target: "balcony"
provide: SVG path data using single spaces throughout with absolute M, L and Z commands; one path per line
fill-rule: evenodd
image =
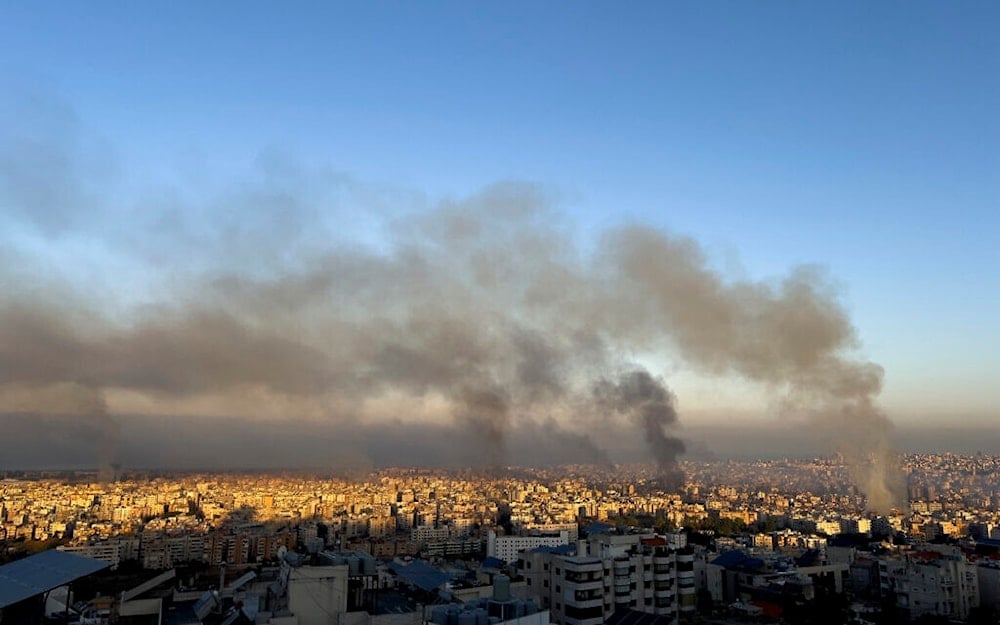
M 604 586 L 603 580 L 598 579 L 597 580 L 579 581 L 575 582 L 567 580 L 566 585 L 567 589 L 575 591 L 600 591 Z
M 565 576 L 566 581 L 571 582 L 585 582 L 599 580 L 602 578 L 601 569 L 582 571 L 571 570 L 567 569 Z
M 587 597 L 578 599 L 576 598 L 573 599 L 572 605 L 579 609 L 596 608 L 602 608 L 603 604 L 603 596 L 599 595 L 595 597 Z M 567 600 L 567 606 L 570 605 Z

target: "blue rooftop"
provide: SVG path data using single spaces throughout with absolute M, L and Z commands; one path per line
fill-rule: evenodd
M 485 558 L 481 564 L 481 568 L 496 568 L 498 569 L 503 568 L 508 564 L 503 560 L 492 556 L 488 556 L 490 557 Z
M 565 545 L 552 546 L 546 545 L 540 545 L 527 551 L 530 553 L 550 553 L 558 555 L 572 555 L 576 553 L 576 545 L 567 544 Z
M 615 526 L 602 523 L 596 522 L 586 526 L 585 531 L 589 534 L 603 534 L 614 533 L 616 530 Z
M 741 551 L 737 550 L 732 550 L 723 553 L 710 563 L 729 569 L 756 570 L 762 568 L 765 564 L 763 560 L 752 557 Z
M 450 576 L 446 573 L 421 560 L 417 560 L 408 565 L 404 565 L 397 563 L 390 564 L 389 568 L 395 572 L 397 576 L 405 581 L 426 591 L 432 591 L 449 581 Z
M 0 609 L 67 584 L 78 579 L 110 567 L 110 563 L 57 550 L 50 550 L 4 565 L 0 567 Z

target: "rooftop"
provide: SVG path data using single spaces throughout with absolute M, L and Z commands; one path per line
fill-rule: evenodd
M 0 609 L 12 605 L 110 567 L 110 563 L 57 550 L 50 550 L 4 565 L 0 567 Z

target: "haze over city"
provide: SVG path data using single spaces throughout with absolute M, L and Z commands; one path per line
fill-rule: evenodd
M 891 458 L 895 449 L 999 452 L 995 345 L 1000 344 L 998 285 L 1000 55 L 995 4 L 900 4 L 647 6 L 420 5 L 322 8 L 279 14 L 273 6 L 201 7 L 197 20 L 177 9 L 53 4 L 0 10 L 0 467 L 255 467 L 658 462 L 669 477 L 678 457 L 854 454 L 862 490 L 887 502 L 900 494 Z

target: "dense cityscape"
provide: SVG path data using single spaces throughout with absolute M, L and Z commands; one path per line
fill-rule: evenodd
M 688 621 L 709 619 L 802 621 L 822 601 L 831 623 L 868 618 L 872 622 L 904 622 L 935 617 L 973 622 L 1000 609 L 1000 456 L 907 454 L 900 457 L 910 503 L 904 508 L 871 513 L 842 459 L 682 462 L 685 484 L 680 492 L 661 491 L 654 466 L 597 467 L 586 465 L 486 471 L 395 468 L 350 477 L 289 472 L 172 473 L 123 470 L 101 482 L 96 474 L 80 472 L 6 472 L 0 483 L 0 544 L 5 561 L 50 549 L 107 562 L 113 572 L 131 571 L 136 577 L 177 569 L 214 580 L 227 569 L 240 574 L 279 566 L 292 556 L 373 562 L 371 588 L 402 588 L 409 583 L 398 567 L 420 562 L 443 577 L 431 590 L 461 588 L 476 579 L 488 586 L 502 574 L 518 596 L 562 625 L 601 623 L 617 609 L 626 608 Z M 539 579 L 539 569 L 556 571 L 601 555 L 613 561 L 632 558 L 630 590 L 618 596 L 599 584 L 575 594 L 580 604 L 551 591 L 557 580 Z M 378 603 L 362 593 L 348 605 L 329 607 L 345 614 L 364 606 L 377 615 Z M 658 579 L 649 558 L 670 558 L 671 575 Z M 652 577 L 642 578 L 643 554 Z M 321 622 L 302 613 L 297 623 Z M 689 578 L 680 575 L 686 558 Z
M 0 0 L 0 625 L 1000 625 L 1000 270 L 1000 1 L 892 2 L 61 2 Z

